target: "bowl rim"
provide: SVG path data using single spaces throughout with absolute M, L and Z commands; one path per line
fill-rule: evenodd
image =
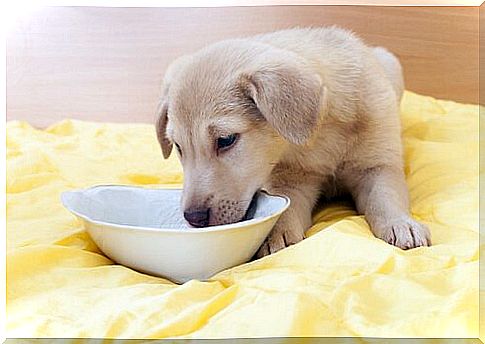
M 71 193 L 78 193 L 98 188 L 115 187 L 137 189 L 149 189 L 142 186 L 108 184 L 102 184 L 80 189 L 75 189 L 67 191 L 63 191 L 60 196 L 61 202 L 66 209 L 78 217 L 90 223 L 103 226 L 113 227 L 119 229 L 139 231 L 148 231 L 152 232 L 189 234 L 190 233 L 202 233 L 224 231 L 235 229 L 239 229 L 265 222 L 281 215 L 287 210 L 291 203 L 290 198 L 284 195 L 271 194 L 267 190 L 261 189 L 260 191 L 271 197 L 281 198 L 285 201 L 285 205 L 276 212 L 268 216 L 255 219 L 247 220 L 229 224 L 198 228 L 189 227 L 185 228 L 158 228 L 141 226 L 125 225 L 91 219 L 91 218 L 76 211 L 67 206 L 65 197 Z M 154 188 L 149 190 L 177 191 L 181 191 L 184 189 L 179 187 L 169 188 L 164 187 L 162 188 Z

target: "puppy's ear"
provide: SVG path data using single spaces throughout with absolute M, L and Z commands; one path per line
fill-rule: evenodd
M 171 153 L 173 145 L 171 141 L 167 138 L 166 133 L 168 118 L 168 106 L 166 101 L 161 100 L 158 106 L 157 113 L 156 131 L 158 140 L 161 146 L 163 155 L 166 160 L 169 157 Z
M 166 133 L 168 118 L 168 102 L 167 104 L 168 91 L 172 80 L 176 78 L 181 69 L 191 61 L 192 57 L 188 55 L 178 57 L 175 61 L 170 64 L 165 73 L 161 87 L 161 99 L 158 106 L 157 113 L 156 127 L 157 137 L 162 149 L 163 156 L 166 160 L 170 156 L 173 145 L 171 141 L 167 138 Z
M 264 65 L 253 72 L 242 74 L 239 79 L 239 83 L 244 95 L 255 104 L 261 114 L 278 133 L 289 142 L 300 145 L 306 143 L 312 134 L 318 122 L 323 88 L 320 77 L 308 70 L 289 64 Z

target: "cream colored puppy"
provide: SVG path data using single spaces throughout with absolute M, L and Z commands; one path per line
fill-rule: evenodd
M 312 210 L 319 197 L 330 197 L 346 191 L 353 196 L 358 212 L 364 214 L 375 236 L 402 249 L 430 245 L 430 233 L 426 227 L 412 219 L 409 213 L 408 194 L 403 171 L 399 108 L 403 87 L 401 67 L 396 57 L 383 48 L 369 47 L 349 31 L 333 27 L 316 29 L 292 29 L 241 39 L 226 40 L 209 46 L 193 54 L 179 58 L 166 70 L 158 116 L 157 131 L 164 157 L 168 157 L 175 144 L 184 170 L 184 189 L 182 203 L 185 217 L 190 224 L 199 227 L 237 222 L 243 219 L 257 190 L 264 188 L 273 193 L 288 195 L 292 204 L 278 222 L 256 255 L 267 255 L 304 239 L 305 232 L 312 224 Z

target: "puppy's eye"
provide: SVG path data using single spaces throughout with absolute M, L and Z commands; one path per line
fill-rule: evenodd
M 182 151 L 180 147 L 177 143 L 174 143 L 178 152 L 181 157 L 182 155 Z
M 237 140 L 239 136 L 239 134 L 230 134 L 230 135 L 222 137 L 219 137 L 217 140 L 217 149 L 221 151 L 224 150 L 226 150 L 233 146 L 234 144 Z

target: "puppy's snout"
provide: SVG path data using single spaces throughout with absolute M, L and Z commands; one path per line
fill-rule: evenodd
M 184 217 L 189 223 L 191 225 L 195 227 L 204 227 L 209 225 L 210 209 L 211 208 L 188 208 L 188 209 L 184 211 Z

